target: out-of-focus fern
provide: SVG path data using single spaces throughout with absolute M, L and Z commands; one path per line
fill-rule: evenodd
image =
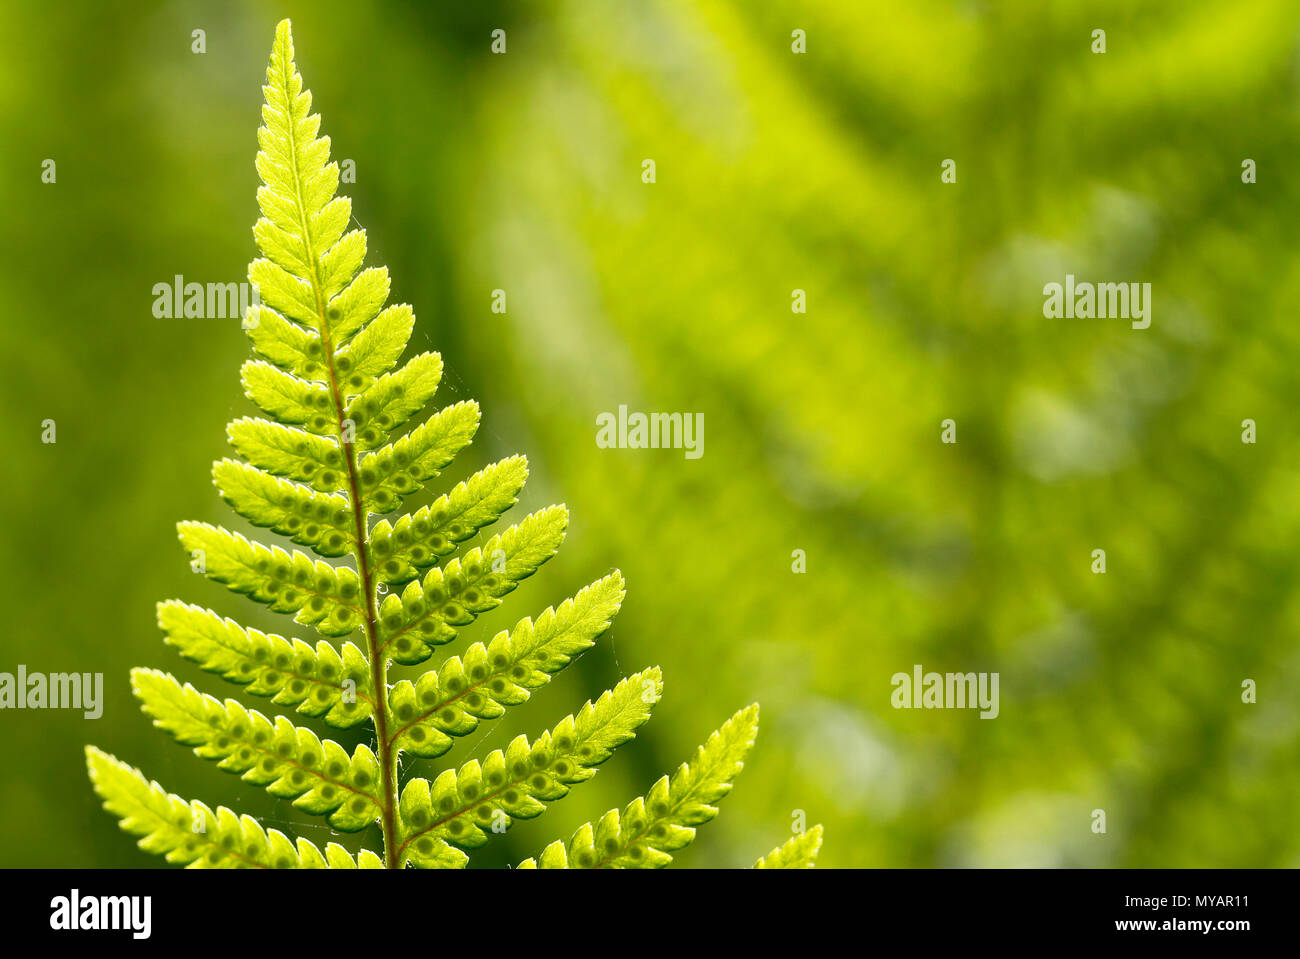
M 365 643 L 293 640 L 247 628 L 210 610 L 175 600 L 158 605 L 158 623 L 181 656 L 260 697 L 341 730 L 370 722 L 376 745 L 347 750 L 280 715 L 272 719 L 232 699 L 218 700 L 156 669 L 134 669 L 132 689 L 154 723 L 196 754 L 349 833 L 380 822 L 384 850 L 351 856 L 336 842 L 321 850 L 225 809 L 184 801 L 107 753 L 87 746 L 89 775 L 106 808 L 149 851 L 193 867 L 330 868 L 462 867 L 471 851 L 518 819 L 535 817 L 585 780 L 647 721 L 663 687 L 657 666 L 631 676 L 532 741 L 522 735 L 484 759 L 398 786 L 398 755 L 433 758 L 549 681 L 607 629 L 625 593 L 617 570 L 560 604 L 446 660 L 414 681 L 388 682 L 388 666 L 422 664 L 557 552 L 568 524 L 564 505 L 542 509 L 460 556 L 446 558 L 514 505 L 528 473 L 524 457 L 511 457 L 484 469 L 421 510 L 371 525 L 371 514 L 393 514 L 473 440 L 480 414 L 473 401 L 453 404 L 399 436 L 436 392 L 442 369 L 440 356 L 421 352 L 399 367 L 415 318 L 409 305 L 386 306 L 390 283 L 385 267 L 364 268 L 365 231 L 349 230 L 350 200 L 336 195 L 340 175 L 295 64 L 288 20 L 278 26 L 269 66 L 256 166 L 262 181 L 255 237 L 262 254 L 248 269 L 262 299 L 245 320 L 256 354 L 241 371 L 245 392 L 267 417 L 236 419 L 228 428 L 229 441 L 242 458 L 217 461 L 212 476 L 224 500 L 243 517 L 327 558 L 350 556 L 356 566 L 339 566 L 204 523 L 180 523 L 180 541 L 206 576 L 334 639 L 360 634 Z M 681 768 L 619 814 L 616 810 L 540 854 L 541 866 L 663 866 L 717 810 L 757 732 L 757 704 L 737 713 Z M 809 865 L 820 843 L 820 828 L 769 854 L 759 865 Z

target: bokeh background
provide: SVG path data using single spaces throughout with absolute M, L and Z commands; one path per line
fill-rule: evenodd
M 529 456 L 533 475 L 516 513 L 564 501 L 574 517 L 564 550 L 467 636 L 482 640 L 620 567 L 630 592 L 611 634 L 530 702 L 415 772 L 434 772 L 543 729 L 629 672 L 660 663 L 666 692 L 650 724 L 585 787 L 480 852 L 476 866 L 510 865 L 648 788 L 739 706 L 762 703 L 760 737 L 735 790 L 678 865 L 745 866 L 788 836 L 796 809 L 827 826 L 822 866 L 1300 866 L 1300 448 L 1298 444 L 1300 7 L 1288 0 L 1062 2 L 562 0 L 510 3 L 237 2 L 140 4 L 11 0 L 0 7 L 0 169 L 6 187 L 0 241 L 0 422 L 4 422 L 1 670 L 104 672 L 104 717 L 57 711 L 0 713 L 0 866 L 157 866 L 100 810 L 83 773 L 82 744 L 102 746 L 185 797 L 226 804 L 323 843 L 331 831 L 154 732 L 129 695 L 128 668 L 157 665 L 221 697 L 235 692 L 162 645 L 153 603 L 178 596 L 286 635 L 312 635 L 191 574 L 173 529 L 181 518 L 235 524 L 208 480 L 229 419 L 252 411 L 236 375 L 249 346 L 236 321 L 154 318 L 154 283 L 242 281 L 253 247 L 260 86 L 276 20 L 292 16 L 300 66 L 338 157 L 355 160 L 354 212 L 419 322 L 411 348 L 440 350 L 448 367 L 439 403 L 477 397 L 485 418 L 476 443 L 417 506 L 479 467 L 516 451 Z M 1041 288 L 1065 276 L 1154 284 L 1153 324 L 1043 318 Z M 889 676 L 912 668 L 1001 673 L 1001 714 L 891 709 Z M 597 448 L 594 417 L 618 408 L 704 413 L 705 456 Z M 957 420 L 958 444 L 940 444 L 942 419 Z M 507 55 L 489 53 L 494 28 L 507 30 Z M 508 291 L 508 314 L 489 311 L 495 288 Z M 807 290 L 807 315 L 790 312 L 793 289 Z M 1108 573 L 1090 572 L 1094 548 L 1107 550 Z M 1091 832 L 1092 809 L 1107 811 L 1107 835 Z M 642 159 L 657 161 L 657 184 L 641 183 Z M 45 418 L 57 421 L 57 444 L 39 442 Z M 1244 418 L 1258 422 L 1258 443 L 1241 443 Z M 940 183 L 943 159 L 957 161 L 957 183 Z M 41 183 L 43 159 L 57 160 L 57 183 Z M 1243 159 L 1257 161 L 1258 183 L 1242 184 Z M 806 30 L 807 54 L 791 53 L 793 29 Z M 1258 683 L 1258 703 L 1240 701 L 1245 678 Z M 206 30 L 206 54 L 191 53 L 192 30 Z M 1090 52 L 1096 28 L 1107 30 L 1107 53 Z

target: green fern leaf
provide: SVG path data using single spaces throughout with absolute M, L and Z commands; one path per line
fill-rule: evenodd
M 616 748 L 634 737 L 636 730 L 646 722 L 662 691 L 662 677 L 656 667 L 628 678 L 530 744 L 525 736 L 516 737 L 505 751 L 496 750 L 481 764 L 472 760 L 457 771 L 447 770 L 432 783 L 420 778 L 409 782 L 401 800 L 400 853 L 404 860 L 424 868 L 437 865 L 426 858 L 426 849 L 440 841 L 467 850 L 485 844 L 488 832 L 503 833 L 513 819 L 533 818 L 545 811 L 546 803 L 565 797 L 574 785 L 595 776 L 595 767 L 607 760 Z
M 261 298 L 243 320 L 255 354 L 239 371 L 243 392 L 263 415 L 236 418 L 226 431 L 237 458 L 218 459 L 211 475 L 221 498 L 245 520 L 311 551 L 288 550 L 209 523 L 181 522 L 177 532 L 196 572 L 331 638 L 360 634 L 357 641 L 309 643 L 244 627 L 214 611 L 173 599 L 157 606 L 166 642 L 187 660 L 258 697 L 340 730 L 371 723 L 374 743 L 348 751 L 308 728 L 208 695 L 160 670 L 134 669 L 131 684 L 146 716 L 198 756 L 348 833 L 380 823 L 383 855 L 363 850 L 354 858 L 335 842 L 321 850 L 225 809 L 181 800 L 118 759 L 87 746 L 87 771 L 106 808 L 149 851 L 190 867 L 305 868 L 462 868 L 473 850 L 518 819 L 534 817 L 586 779 L 646 722 L 663 686 L 657 667 L 631 676 L 532 742 L 522 735 L 485 758 L 398 786 L 398 757 L 436 758 L 461 737 L 525 700 L 594 643 L 618 611 L 625 591 L 621 573 L 613 572 L 563 603 L 467 649 L 414 679 L 388 684 L 389 664 L 418 665 L 503 599 L 557 552 L 567 532 L 568 512 L 562 504 L 542 509 L 456 556 L 461 545 L 496 524 L 516 503 L 529 473 L 526 458 L 514 455 L 488 466 L 415 512 L 373 522 L 421 491 L 475 439 L 481 412 L 472 399 L 452 404 L 409 426 L 436 395 L 444 367 L 437 353 L 419 353 L 398 367 L 416 322 L 409 305 L 387 305 L 391 284 L 386 267 L 365 267 L 366 232 L 348 229 L 352 204 L 336 194 L 340 174 L 294 62 L 289 22 L 278 25 L 267 72 L 256 162 L 260 216 L 252 231 L 260 254 L 248 267 Z M 715 812 L 754 737 L 758 709 L 751 706 L 716 733 L 694 759 L 619 816 L 613 811 L 569 845 L 555 844 L 540 856 L 542 864 L 661 865 Z M 807 850 L 769 855 L 794 861 Z
M 383 863 L 372 853 L 364 852 L 355 860 L 338 844 L 330 842 L 324 855 L 309 841 L 299 838 L 296 845 L 276 829 L 265 830 L 250 816 L 239 816 L 223 806 L 214 811 L 199 801 L 188 802 L 166 791 L 156 782 L 151 783 L 136 769 L 89 745 L 85 750 L 89 776 L 106 809 L 120 819 L 123 830 L 141 836 L 138 844 L 143 850 L 164 856 L 168 862 L 199 868 L 381 868 Z
M 622 575 L 616 571 L 563 603 L 558 610 L 549 607 L 535 622 L 525 618 L 510 632 L 499 632 L 488 646 L 473 644 L 462 657 L 453 656 L 412 683 L 405 680 L 394 685 L 389 693 L 394 747 L 425 758 L 435 758 L 450 749 L 454 737 L 466 736 L 478 728 L 480 720 L 492 720 L 504 714 L 506 707 L 527 701 L 531 693 L 595 642 L 616 614 L 624 594 Z
M 153 722 L 204 759 L 219 761 L 219 767 L 265 789 L 279 798 L 294 800 L 294 806 L 314 814 L 329 815 L 330 825 L 342 832 L 358 831 L 378 819 L 380 778 L 378 763 L 372 751 L 362 744 L 350 757 L 336 742 L 322 741 L 310 730 L 292 725 L 282 716 L 273 722 L 254 710 L 246 710 L 234 699 L 222 703 L 161 671 L 138 668 L 132 671 L 133 690 Z
M 301 714 L 323 717 L 325 722 L 337 728 L 350 728 L 370 718 L 375 701 L 368 664 L 360 649 L 350 642 L 343 645 L 341 654 L 323 640 L 313 648 L 305 643 L 245 628 L 208 610 L 174 601 L 158 604 L 158 623 L 166 633 L 166 643 L 176 646 L 183 657 L 259 696 L 269 697 L 278 705 L 294 705 Z
M 790 869 L 813 868 L 822 844 L 823 831 L 821 825 L 817 825 L 803 833 L 795 836 L 760 859 L 753 866 L 757 869 Z
M 598 822 L 581 825 L 567 845 L 557 841 L 547 848 L 540 858 L 542 868 L 590 868 L 665 867 L 671 860 L 671 852 L 683 848 L 694 839 L 695 827 L 716 817 L 718 810 L 713 804 L 728 794 L 757 733 L 758 704 L 754 704 L 736 713 L 699 748 L 691 762 L 682 764 L 671 777 L 662 777 L 645 797 L 634 799 L 621 814 L 611 809 Z M 528 859 L 520 868 L 536 868 L 537 862 Z

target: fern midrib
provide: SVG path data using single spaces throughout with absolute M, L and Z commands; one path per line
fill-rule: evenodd
M 304 203 L 292 98 L 292 64 L 287 56 L 282 65 L 287 111 L 287 128 L 294 195 L 306 258 L 311 270 L 311 283 L 319 320 L 325 366 L 340 442 L 347 470 L 348 488 L 353 513 L 356 542 L 354 552 L 366 601 L 365 630 L 375 696 L 384 701 L 373 710 L 384 801 L 380 802 L 385 868 L 397 868 L 395 811 L 397 807 L 396 770 L 387 742 L 386 661 L 378 643 L 378 622 L 368 551 L 367 521 L 361 497 L 354 443 L 343 441 L 346 412 L 334 368 L 334 360 L 326 309 L 319 276 L 319 261 L 312 244 L 309 219 Z

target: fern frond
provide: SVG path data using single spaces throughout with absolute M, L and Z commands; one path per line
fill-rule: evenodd
M 456 545 L 498 520 L 500 516 L 514 505 L 527 477 L 527 460 L 521 456 L 514 456 L 487 467 L 456 486 L 452 491 L 414 513 L 401 516 L 394 524 L 382 519 L 370 532 L 370 557 L 380 580 L 390 584 L 406 583 L 453 551 Z
M 244 392 L 261 414 L 236 418 L 226 430 L 236 456 L 216 460 L 211 477 L 222 499 L 251 525 L 269 530 L 316 554 L 267 545 L 210 522 L 181 522 L 176 529 L 195 571 L 330 638 L 361 637 L 340 646 L 267 634 L 178 599 L 158 604 L 158 625 L 180 655 L 252 694 L 341 730 L 370 722 L 375 743 L 348 750 L 281 715 L 267 716 L 232 699 L 220 700 L 158 669 L 133 670 L 133 691 L 154 724 L 201 757 L 349 833 L 380 823 L 383 857 L 364 850 L 355 859 L 333 842 L 322 851 L 228 810 L 182 800 L 106 753 L 87 746 L 88 772 L 105 806 L 148 850 L 189 866 L 283 868 L 464 867 L 468 851 L 568 794 L 647 721 L 663 687 L 657 666 L 629 677 L 533 741 L 519 735 L 503 750 L 396 788 L 398 755 L 437 758 L 461 737 L 527 699 L 599 638 L 621 606 L 625 584 L 617 570 L 543 613 L 445 660 L 413 680 L 388 684 L 389 664 L 420 665 L 555 555 L 567 533 L 568 511 L 562 504 L 541 509 L 457 556 L 458 548 L 496 524 L 517 503 L 529 472 L 526 458 L 512 455 L 480 470 L 425 507 L 371 525 L 373 516 L 395 513 L 474 440 L 482 414 L 473 399 L 456 402 L 411 425 L 436 395 L 444 368 L 440 355 L 422 351 L 398 367 L 416 320 L 408 304 L 387 305 L 392 283 L 385 266 L 365 267 L 366 231 L 350 230 L 351 202 L 336 194 L 340 173 L 297 70 L 288 20 L 278 25 L 267 71 L 257 156 L 259 218 L 252 231 L 260 253 L 247 272 L 261 296 L 243 322 L 255 355 L 239 371 Z M 542 865 L 663 865 L 713 815 L 753 740 L 757 706 L 734 716 L 693 758 L 620 815 L 615 811 L 541 854 Z M 782 848 L 767 858 L 795 861 L 808 850 Z
M 343 645 L 341 654 L 322 639 L 314 649 L 300 640 L 289 641 L 280 636 L 242 627 L 232 620 L 202 608 L 174 600 L 158 604 L 158 621 L 168 644 L 176 646 L 182 656 L 259 696 L 268 697 L 278 705 L 292 705 L 305 715 L 323 718 L 326 723 L 340 729 L 357 725 L 369 718 L 376 702 L 368 665 L 360 649 L 350 642 Z
M 229 505 L 255 525 L 269 528 L 292 539 L 296 543 L 310 547 L 321 556 L 332 557 L 343 555 L 355 547 L 355 535 L 350 525 L 351 519 L 347 499 L 342 496 L 318 492 L 300 484 L 276 478 L 248 464 L 229 459 L 222 459 L 213 465 L 213 479 L 222 497 Z
M 545 811 L 546 804 L 565 797 L 573 786 L 594 776 L 598 765 L 606 761 L 617 747 L 630 740 L 647 720 L 662 691 L 662 678 L 657 666 L 626 678 L 594 703 L 589 701 L 576 716 L 571 715 L 530 744 L 526 736 L 517 736 L 505 751 L 495 749 L 482 764 L 472 760 L 457 771 L 445 770 L 433 783 L 417 778 L 404 788 L 400 808 L 401 858 L 423 868 L 428 866 L 424 850 L 440 841 L 465 849 L 477 848 L 487 841 L 487 832 L 504 833 L 513 819 L 533 818 Z
M 480 614 L 498 606 L 502 598 L 533 573 L 557 551 L 567 528 L 568 511 L 562 506 L 554 506 L 532 514 L 482 547 L 473 549 L 463 557 L 453 559 L 444 567 L 431 569 L 423 580 L 410 583 L 400 597 L 390 594 L 380 608 L 380 652 L 407 666 L 422 663 L 432 655 L 432 648 L 456 638 L 456 628 L 472 623 Z
M 672 776 L 659 779 L 647 795 L 633 800 L 620 816 L 618 810 L 610 810 L 598 822 L 581 825 L 567 845 L 557 840 L 540 855 L 541 868 L 641 868 L 666 866 L 671 860 L 671 852 L 683 848 L 694 839 L 695 827 L 716 817 L 718 810 L 713 804 L 728 794 L 757 733 L 758 705 L 753 704 L 735 715 L 709 737 L 690 762 L 682 764 Z M 519 868 L 534 868 L 539 863 L 528 859 Z
M 330 740 L 321 741 L 311 730 L 295 726 L 282 716 L 272 722 L 256 710 L 247 710 L 235 700 L 219 701 L 161 671 L 138 668 L 131 671 L 133 689 L 145 713 L 153 717 L 155 724 L 201 757 L 218 762 L 220 768 L 264 788 L 276 797 L 293 800 L 294 806 L 314 814 L 329 815 L 329 823 L 340 832 L 356 832 L 377 819 L 380 803 L 380 772 L 377 759 L 368 747 L 359 745 L 350 758 L 340 745 Z
M 295 614 L 295 622 L 314 626 L 324 635 L 334 637 L 349 635 L 366 618 L 357 572 L 348 567 L 334 567 L 296 551 L 290 554 L 279 547 L 269 548 L 223 528 L 200 522 L 181 522 L 178 527 L 181 542 L 187 551 L 201 558 L 208 578 L 266 605 L 273 611 Z
M 298 838 L 296 845 L 276 829 L 264 830 L 256 820 L 246 815 L 241 817 L 223 806 L 214 811 L 199 801 L 187 801 L 165 791 L 157 782 L 149 782 L 139 770 L 92 746 L 85 747 L 89 777 L 106 810 L 119 818 L 122 830 L 141 836 L 139 848 L 165 857 L 168 862 L 201 868 L 382 868 L 382 862 L 375 854 L 365 850 L 355 859 L 336 843 L 328 844 L 324 855 L 309 840 Z
M 437 353 L 422 353 L 413 357 L 397 370 L 380 376 L 372 386 L 350 400 L 345 410 L 345 418 L 352 421 L 357 431 L 357 446 L 361 449 L 372 449 L 380 444 L 387 435 L 404 425 L 414 414 L 418 413 L 435 394 L 441 379 L 442 359 Z
M 803 833 L 795 836 L 760 859 L 754 865 L 754 869 L 792 869 L 813 868 L 822 844 L 823 829 L 821 825 L 817 825 Z
M 389 696 L 393 747 L 426 758 L 435 758 L 450 749 L 454 737 L 466 736 L 478 728 L 479 722 L 504 715 L 506 707 L 527 701 L 530 691 L 544 685 L 607 629 L 624 596 L 623 576 L 617 571 L 587 587 L 556 609 L 548 607 L 535 622 L 525 617 L 512 631 L 498 633 L 487 647 L 480 642 L 470 646 L 463 657 L 452 656 L 436 669 L 424 673 L 414 684 L 405 680 L 393 685 Z

